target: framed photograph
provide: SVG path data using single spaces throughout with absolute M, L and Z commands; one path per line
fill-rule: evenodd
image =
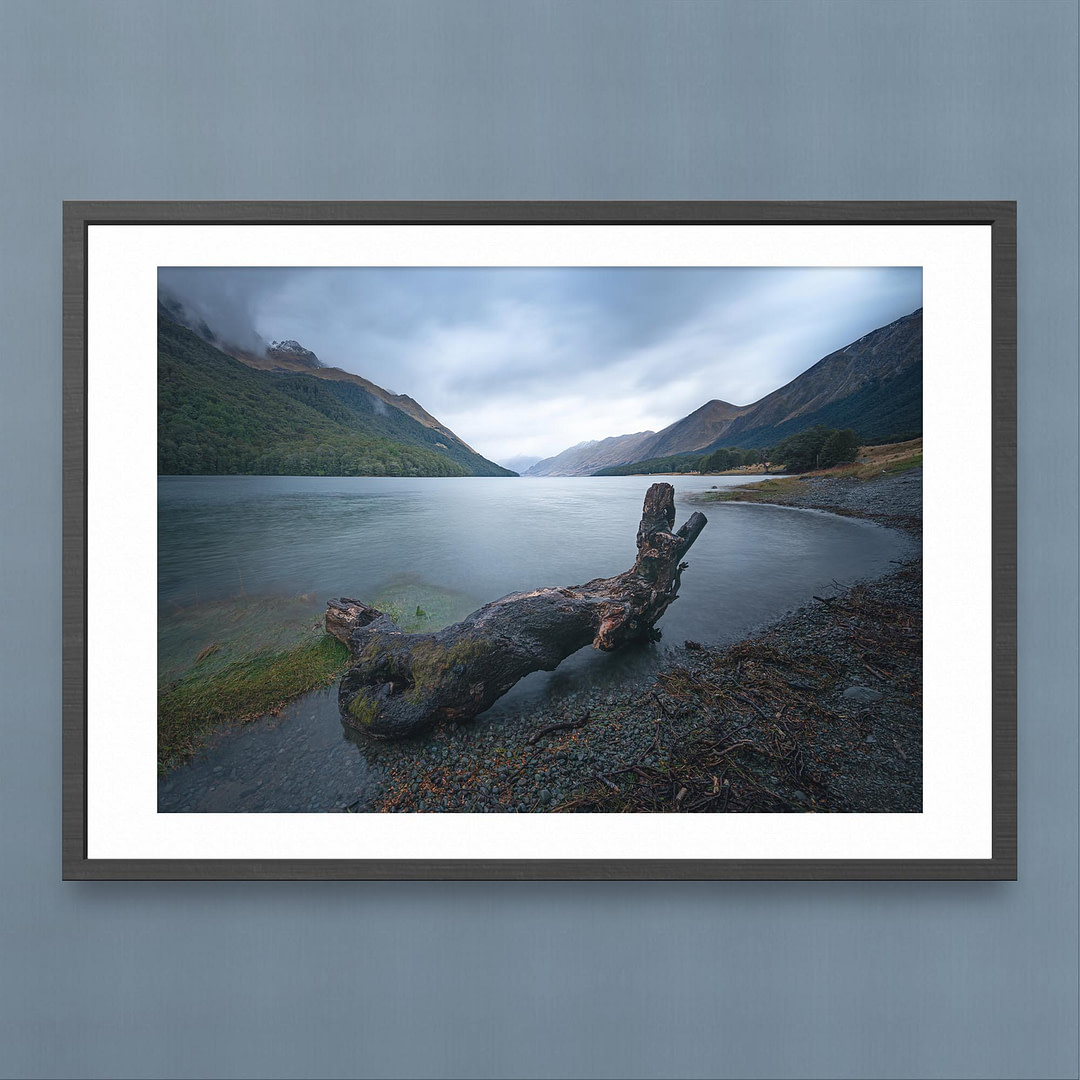
M 67 203 L 64 207 L 64 878 L 1014 879 L 1016 875 L 1015 204 L 1003 202 L 635 203 Z

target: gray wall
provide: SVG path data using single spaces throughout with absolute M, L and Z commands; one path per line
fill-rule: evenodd
M 1076 383 L 1077 6 L 1072 2 L 448 3 L 64 3 L 11 0 L 0 7 L 0 397 L 3 740 L 0 744 L 0 1072 L 9 1077 L 1073 1077 L 1077 1076 Z M 59 811 L 60 229 L 61 199 L 391 198 L 1015 198 L 1019 201 L 1020 645 L 1020 882 L 1016 884 L 313 884 L 237 883 L 61 884 Z M 963 462 L 957 473 L 979 479 L 982 462 Z

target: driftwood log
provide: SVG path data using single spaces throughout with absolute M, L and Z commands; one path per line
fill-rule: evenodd
M 630 570 L 611 578 L 593 580 L 578 586 L 546 588 L 508 595 L 484 606 L 457 623 L 434 633 L 405 634 L 388 616 L 355 600 L 330 600 L 325 629 L 348 645 L 354 663 L 340 681 L 339 704 L 342 723 L 376 739 L 405 737 L 441 720 L 464 720 L 481 713 L 525 675 L 537 670 L 553 670 L 565 658 L 590 642 L 600 650 L 612 650 L 628 642 L 657 637 L 654 626 L 678 594 L 682 572 L 688 564 L 681 561 L 706 524 L 705 516 L 697 512 L 675 533 L 674 488 L 659 482 L 648 489 L 637 535 L 637 560 Z

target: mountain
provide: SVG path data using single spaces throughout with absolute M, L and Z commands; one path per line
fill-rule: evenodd
M 440 433 L 446 441 L 457 444 L 475 455 L 472 448 L 425 410 L 410 396 L 392 393 L 364 378 L 336 367 L 325 367 L 310 350 L 301 350 L 314 360 L 317 366 L 306 363 L 302 356 L 283 350 L 273 354 L 274 346 L 270 346 L 265 357 L 233 349 L 225 345 L 222 350 L 250 367 L 280 373 L 305 373 L 327 381 L 347 383 L 357 386 L 385 405 L 404 413 L 422 425 Z M 297 344 L 294 342 L 276 343 L 283 346 Z
M 659 432 L 647 431 L 578 444 L 551 458 L 542 460 L 527 470 L 526 476 L 591 475 L 605 468 L 699 449 L 708 445 L 721 435 L 746 409 L 720 400 L 713 400 Z
M 424 426 L 439 432 L 447 442 L 454 443 L 475 454 L 474 450 L 409 396 L 395 394 L 360 376 L 339 368 L 325 366 L 314 353 L 293 340 L 277 341 L 267 345 L 263 342 L 258 350 L 237 345 L 218 336 L 203 320 L 192 315 L 176 297 L 161 292 L 158 301 L 158 313 L 187 328 L 217 349 L 253 368 L 280 373 L 307 373 L 326 380 L 352 383 L 388 406 L 403 412 Z M 250 340 L 259 340 L 254 331 L 248 330 L 245 336 Z
M 304 369 L 314 371 L 325 367 L 314 352 L 305 348 L 293 339 L 279 341 L 273 341 L 266 350 L 267 357 L 280 367 L 286 365 L 294 365 Z
M 588 441 L 577 444 L 555 456 L 539 461 L 525 472 L 524 476 L 547 476 L 590 475 L 607 466 L 637 459 L 638 450 L 656 435 L 653 431 L 611 437 L 598 441 Z
M 538 455 L 516 455 L 512 457 L 505 458 L 503 463 L 505 467 L 518 473 L 523 474 L 530 468 L 541 460 Z
M 693 452 L 704 454 L 722 447 L 758 448 L 771 446 L 786 437 L 819 424 L 834 428 L 853 428 L 863 443 L 880 443 L 917 437 L 922 431 L 922 308 L 870 333 L 827 356 L 782 387 L 749 406 L 737 406 L 715 399 L 658 433 L 646 432 L 579 444 L 533 466 L 525 475 L 588 475 L 648 460 L 673 458 Z
M 643 447 L 646 457 L 661 457 L 700 449 L 712 443 L 732 427 L 737 419 L 746 412 L 747 407 L 736 406 L 724 401 L 714 399 L 687 416 L 664 429 Z
M 480 456 L 411 399 L 395 395 L 348 373 L 321 367 L 315 354 L 292 341 L 274 343 L 258 364 L 231 356 L 158 308 L 159 474 L 384 475 L 423 476 L 510 476 L 515 474 Z M 393 404 L 402 399 L 406 408 Z
M 770 446 L 786 437 L 819 424 L 834 428 L 853 428 L 863 443 L 884 442 L 915 437 L 922 432 L 922 308 L 870 333 L 822 359 L 786 385 L 761 399 L 736 418 L 721 438 L 705 449 L 733 446 L 751 448 Z

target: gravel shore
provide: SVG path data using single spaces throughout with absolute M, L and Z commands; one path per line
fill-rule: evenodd
M 884 577 L 820 599 L 727 649 L 687 641 L 665 669 L 645 685 L 582 694 L 489 726 L 482 720 L 441 728 L 421 739 L 364 746 L 365 757 L 384 779 L 378 791 L 346 807 L 352 812 L 713 811 L 778 811 L 917 812 L 921 810 L 921 558 L 915 556 Z M 868 480 L 816 476 L 798 482 L 796 490 L 768 501 L 868 518 L 919 537 L 921 530 L 921 468 Z
M 883 474 L 870 480 L 824 475 L 797 478 L 790 492 L 770 493 L 760 500 L 755 497 L 753 488 L 736 488 L 726 494 L 735 501 L 763 501 L 781 505 L 822 510 L 869 519 L 888 526 L 902 529 L 916 537 L 921 537 L 922 507 L 922 468 L 918 467 L 894 474 Z

